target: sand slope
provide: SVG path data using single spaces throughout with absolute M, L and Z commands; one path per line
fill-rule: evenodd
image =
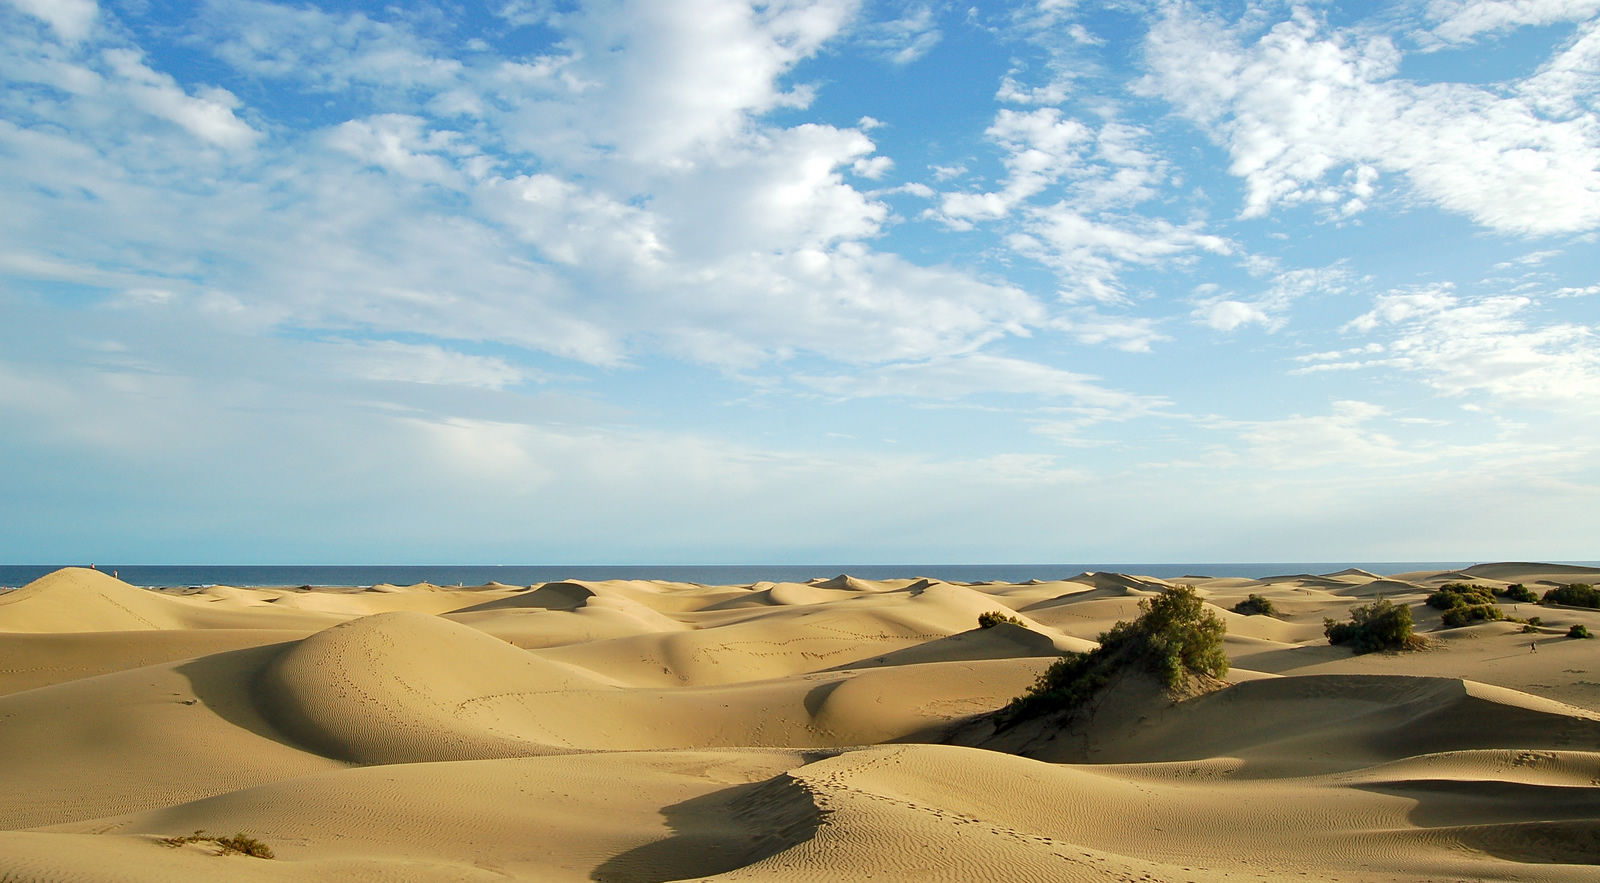
M 716 587 L 648 581 L 565 581 L 527 587 L 386 586 L 323 590 L 222 586 L 168 593 L 135 588 L 94 570 L 64 569 L 0 599 L 0 880 L 613 880 L 1591 880 L 1600 870 L 1600 642 L 1565 638 L 1573 623 L 1600 631 L 1600 611 L 1502 604 L 1507 615 L 1542 617 L 1542 628 L 1504 621 L 1448 630 L 1422 601 L 1441 582 L 1466 580 L 1493 587 L 1600 581 L 1600 571 L 1538 564 L 1487 564 L 1452 573 L 1340 573 L 1186 579 L 1227 624 L 1234 683 L 1179 702 L 1145 676 L 1121 677 L 1094 707 L 1073 716 L 998 729 L 988 714 L 1025 689 L 1057 653 L 1091 649 L 1097 636 L 1172 582 L 1100 572 L 1016 585 L 852 578 Z M 1431 650 L 1357 657 L 1324 641 L 1321 622 L 1380 596 L 1411 607 Z M 160 842 L 196 830 L 250 833 L 276 850 L 275 860 L 221 855 L 215 845 Z M 1276 618 L 1231 613 L 1249 593 L 1273 600 Z M 1014 613 L 1023 624 L 977 628 L 984 611 Z

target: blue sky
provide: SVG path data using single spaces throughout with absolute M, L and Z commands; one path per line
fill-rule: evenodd
M 0 0 L 0 561 L 463 563 L 1016 562 L 1595 559 L 1600 527 L 1600 0 L 1429 0 L 1409 3 L 933 2 L 456 2 L 432 4 Z

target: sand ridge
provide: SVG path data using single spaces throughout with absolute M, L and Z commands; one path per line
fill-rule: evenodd
M 1542 617 L 1540 629 L 1502 621 L 1449 630 L 1422 600 L 1444 581 L 1533 587 L 1599 581 L 1600 571 L 1556 565 L 1498 563 L 1445 573 L 1340 573 L 1166 579 L 1091 572 L 1019 584 L 945 582 L 933 576 L 711 586 L 638 580 L 552 582 L 534 586 L 138 589 L 97 571 L 70 567 L 0 597 L 0 877 L 10 880 L 675 880 L 1592 879 L 1600 860 L 1600 643 L 1564 637 L 1575 623 L 1600 632 L 1600 611 L 1504 604 L 1507 615 Z M 1180 702 L 1148 678 L 1119 679 L 1088 715 L 997 730 L 988 714 L 1024 690 L 1057 653 L 1092 649 L 1100 632 L 1138 614 L 1139 602 L 1176 583 L 1191 584 L 1227 626 L 1232 683 Z M 1359 657 L 1322 639 L 1322 621 L 1380 597 L 1411 608 L 1430 650 Z M 275 860 L 216 855 L 215 846 L 160 842 L 196 830 L 249 833 L 274 847 Z M 1230 608 L 1251 593 L 1273 600 L 1278 616 L 1243 616 Z M 979 629 L 977 615 L 992 610 L 1020 620 Z

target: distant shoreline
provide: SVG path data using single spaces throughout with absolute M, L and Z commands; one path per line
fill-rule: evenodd
M 759 582 L 797 582 L 846 574 L 867 579 L 929 577 L 954 582 L 1018 582 L 1065 579 L 1085 572 L 1128 573 L 1165 579 L 1238 577 L 1257 578 L 1303 573 L 1326 574 L 1354 568 L 1384 575 L 1462 569 L 1484 562 L 1438 561 L 1323 561 L 1317 562 L 1066 563 L 1058 564 L 764 564 L 742 565 L 128 565 L 96 562 L 96 567 L 133 585 L 156 587 L 227 585 L 276 587 L 309 585 L 316 587 L 431 584 L 440 585 L 480 585 L 495 582 L 511 585 L 527 585 L 569 579 L 598 580 L 647 580 L 715 585 L 738 585 Z M 70 564 L 0 565 L 0 587 L 16 588 Z M 1563 566 L 1600 567 L 1600 561 L 1556 561 L 1540 563 Z

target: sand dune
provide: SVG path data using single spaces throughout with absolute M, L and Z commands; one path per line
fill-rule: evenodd
M 1511 621 L 1446 630 L 1422 598 L 1443 581 L 1546 586 L 1600 580 L 1600 570 L 1537 564 L 1487 564 L 1449 573 L 1373 574 L 1365 571 L 1187 579 L 1227 626 L 1233 681 L 1180 700 L 1145 675 L 1124 675 L 1078 716 L 998 727 L 990 713 L 1024 690 L 1057 653 L 1092 649 L 1097 636 L 1172 583 L 1135 575 L 1095 573 L 1018 585 L 949 583 L 928 577 L 718 586 L 627 580 L 445 588 L 430 585 L 314 590 L 220 586 L 174 593 L 136 589 L 95 570 L 65 569 L 0 598 L 0 878 L 8 880 L 924 880 L 1105 879 L 1592 880 L 1600 856 L 1600 643 L 1564 637 L 1571 624 L 1600 631 L 1600 611 L 1501 604 L 1508 615 L 1543 619 L 1531 632 Z M 1322 639 L 1322 621 L 1380 596 L 1410 606 L 1430 650 L 1357 656 Z M 195 830 L 250 833 L 275 849 L 275 860 L 220 855 L 216 843 L 163 844 Z M 1280 611 L 1270 618 L 1230 612 L 1247 594 L 1264 594 Z M 1012 613 L 1021 623 L 978 628 L 978 613 Z
M 67 568 L 48 575 L 15 591 L 0 596 L 0 631 L 49 633 L 171 629 L 185 627 L 189 615 L 197 606 L 183 600 L 140 590 L 114 579 L 111 575 L 84 568 Z

